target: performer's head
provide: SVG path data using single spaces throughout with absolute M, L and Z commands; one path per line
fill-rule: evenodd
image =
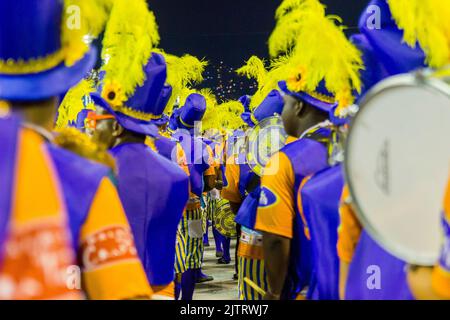
M 305 131 L 315 125 L 328 119 L 329 118 L 329 114 L 321 110 L 302 100 L 289 95 L 284 95 L 284 106 L 282 114 L 282 118 L 285 130 L 288 135 L 296 137 L 300 137 Z
M 56 112 L 59 101 L 58 97 L 52 97 L 41 100 L 19 101 L 9 101 L 10 108 L 13 113 L 17 114 L 25 121 L 29 123 L 37 125 L 46 129 L 50 131 L 53 129 Z
M 92 134 L 94 139 L 109 149 L 124 142 L 145 142 L 145 137 L 150 136 L 154 137 L 158 136 L 158 128 L 151 120 L 161 116 L 153 114 L 154 108 L 158 103 L 159 98 L 164 88 L 167 72 L 166 64 L 164 58 L 161 54 L 152 53 L 149 58 L 145 66 L 142 68 L 145 79 L 142 85 L 136 84 L 133 89 L 133 93 L 127 97 L 122 94 L 122 86 L 120 82 L 115 82 L 108 77 L 108 72 L 102 75 L 102 82 L 98 92 L 91 94 L 91 98 L 96 106 L 96 111 L 89 114 L 87 125 Z
M 106 108 L 96 105 L 96 112 L 90 112 L 88 115 L 88 120 L 87 124 L 88 130 L 92 136 L 93 141 L 107 149 L 110 149 L 125 142 L 144 143 L 146 138 L 145 134 L 130 130 L 125 127 L 116 119 L 115 115 Z

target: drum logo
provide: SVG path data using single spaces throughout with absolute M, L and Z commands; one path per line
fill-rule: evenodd
M 388 196 L 390 192 L 390 183 L 389 160 L 390 154 L 389 141 L 385 140 L 382 146 L 377 155 L 375 173 L 375 181 L 376 185 L 380 188 L 383 193 Z

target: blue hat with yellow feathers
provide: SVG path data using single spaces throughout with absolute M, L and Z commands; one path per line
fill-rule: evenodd
M 282 91 L 310 104 L 318 109 L 333 114 L 337 109 L 346 107 L 354 102 L 354 93 L 361 91 L 360 71 L 364 68 L 361 54 L 354 44 L 350 42 L 344 34 L 340 19 L 335 16 L 326 16 L 325 7 L 318 0 L 304 0 L 296 1 L 284 0 L 276 11 L 276 26 L 269 39 L 269 52 L 272 58 L 286 56 L 284 79 L 279 84 Z
M 154 107 L 152 113 L 155 117 L 155 118 L 151 120 L 152 123 L 158 126 L 162 126 L 168 123 L 169 119 L 169 118 L 164 112 L 168 103 L 171 98 L 173 89 L 171 85 L 165 84 L 159 96 L 157 101 L 154 105 Z
M 15 0 L 13 1 L 0 1 L 0 99 L 28 101 L 45 99 L 63 94 L 71 87 L 80 81 L 94 65 L 96 60 L 96 50 L 90 46 L 87 40 L 96 37 L 102 30 L 107 19 L 112 2 L 105 0 L 68 0 L 64 1 L 52 0 Z M 78 11 L 80 25 L 71 27 L 73 17 Z M 72 5 L 80 10 L 70 10 Z
M 205 97 L 203 95 L 196 93 L 191 93 L 186 99 L 184 106 L 179 109 L 178 112 L 179 116 L 177 117 L 178 123 L 178 128 L 189 129 L 194 129 L 195 123 L 202 120 L 206 112 L 207 105 Z
M 163 56 L 153 52 L 146 66 L 143 69 L 145 73 L 145 80 L 143 85 L 137 87 L 132 95 L 124 102 L 117 106 L 111 102 L 117 99 L 115 88 L 105 88 L 101 85 L 98 92 L 90 95 L 95 104 L 107 110 L 114 115 L 117 121 L 126 129 L 138 133 L 151 136 L 157 135 L 157 130 L 155 130 L 154 125 L 151 120 L 155 119 L 157 116 L 152 113 L 158 101 L 166 79 L 166 67 Z
M 410 72 L 416 69 L 425 67 L 440 68 L 450 63 L 450 3 L 446 0 L 431 0 L 427 1 L 411 0 L 372 0 L 360 18 L 359 25 L 360 31 L 368 40 L 378 60 L 382 63 L 389 75 L 393 75 Z
M 102 53 L 103 63 L 101 70 L 102 78 L 97 93 L 90 94 L 96 104 L 106 109 L 115 116 L 117 120 L 124 128 L 137 133 L 148 135 L 153 135 L 155 131 L 151 121 L 160 118 L 161 114 L 154 114 L 155 109 L 166 81 L 167 71 L 165 60 L 162 54 L 152 52 L 153 47 L 157 45 L 160 40 L 154 15 L 148 8 L 145 0 L 133 0 L 132 2 L 124 0 L 116 0 L 103 39 L 103 49 Z
M 278 90 L 272 90 L 257 108 L 253 112 L 249 111 L 242 113 L 241 117 L 243 121 L 251 127 L 253 127 L 263 120 L 276 114 L 281 115 L 284 105 L 283 98 Z

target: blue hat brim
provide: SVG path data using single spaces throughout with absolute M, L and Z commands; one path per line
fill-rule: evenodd
M 12 101 L 33 101 L 46 99 L 52 97 L 58 96 L 64 93 L 83 79 L 86 75 L 95 65 L 97 57 L 97 49 L 93 46 L 90 51 L 80 60 L 70 67 L 61 64 L 53 69 L 41 73 L 22 75 L 10 75 L 0 74 L 0 99 Z
M 154 119 L 150 121 L 153 124 L 157 126 L 161 126 L 165 125 L 169 122 L 169 118 L 168 116 L 164 114 L 164 115 L 160 116 L 162 117 L 158 119 Z
M 335 103 L 328 103 L 317 99 L 313 97 L 305 92 L 301 91 L 302 92 L 294 92 L 288 89 L 287 84 L 285 81 L 281 81 L 280 83 L 279 81 L 279 86 L 280 90 L 286 94 L 294 97 L 309 104 L 318 109 L 324 112 L 328 113 L 332 112 L 334 108 L 339 104 Z
M 95 104 L 105 109 L 114 116 L 120 125 L 126 129 L 133 132 L 144 135 L 152 137 L 159 137 L 159 131 L 157 127 L 149 121 L 138 120 L 119 112 L 114 111 L 108 103 L 97 93 L 91 93 L 90 95 Z
M 253 113 L 249 112 L 243 112 L 241 115 L 241 119 L 250 127 L 254 127 L 256 125 L 253 121 L 251 115 Z

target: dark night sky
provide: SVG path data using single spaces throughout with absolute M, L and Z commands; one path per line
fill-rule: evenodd
M 208 71 L 210 81 L 206 84 L 212 87 L 217 86 L 216 79 L 218 69 L 211 69 L 223 62 L 223 67 L 219 73 L 227 73 L 233 68 L 239 67 L 252 55 L 256 55 L 262 58 L 267 58 L 267 40 L 275 25 L 274 14 L 281 0 L 149 0 L 149 7 L 155 13 L 160 30 L 161 40 L 161 47 L 170 53 L 179 55 L 187 53 L 209 60 L 212 65 Z M 350 28 L 349 32 L 355 30 L 359 16 L 369 0 L 322 0 L 322 3 L 327 4 L 327 14 L 336 14 L 342 17 L 345 25 Z M 236 95 L 241 93 L 236 91 Z

